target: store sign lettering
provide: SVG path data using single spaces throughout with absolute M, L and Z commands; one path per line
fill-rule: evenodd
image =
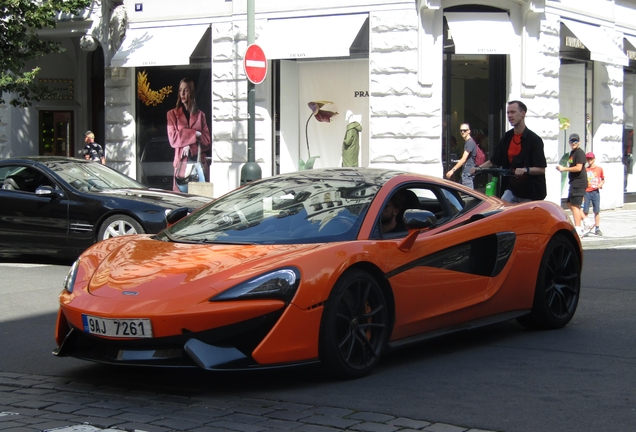
M 354 93 L 354 97 L 369 97 L 369 92 L 367 91 L 355 91 Z
M 569 47 L 581 49 L 586 49 L 585 45 L 580 41 L 580 39 L 573 37 L 566 37 L 565 40 L 566 46 Z
M 497 49 L 495 48 L 478 48 L 477 51 L 481 54 L 495 54 L 497 53 Z
M 306 57 L 306 53 L 290 53 L 289 56 L 289 58 L 297 58 Z

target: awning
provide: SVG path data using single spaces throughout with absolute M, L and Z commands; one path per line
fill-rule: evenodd
M 126 33 L 125 38 L 120 48 L 111 60 L 111 67 L 133 67 L 156 66 L 185 65 L 190 64 L 190 57 L 208 28 L 209 24 L 201 25 L 175 26 L 129 29 Z
M 575 21 L 564 19 L 560 20 L 583 44 L 590 53 L 590 60 L 604 62 L 604 63 L 627 66 L 629 62 L 628 58 L 621 50 L 600 27 Z
M 327 57 L 348 57 L 351 53 L 351 48 L 363 25 L 368 18 L 368 14 L 351 14 L 349 15 L 342 15 L 296 18 L 274 19 L 268 20 L 265 29 L 256 42 L 263 49 L 267 59 L 297 59 Z
M 444 14 L 455 46 L 455 54 L 509 54 L 519 50 L 518 44 L 514 41 L 518 40 L 507 13 L 492 13 L 480 12 L 476 13 L 460 12 L 449 12 Z

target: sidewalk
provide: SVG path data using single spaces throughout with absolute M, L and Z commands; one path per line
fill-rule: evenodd
M 597 249 L 636 249 L 636 202 L 626 202 L 623 207 L 618 209 L 601 211 L 600 216 L 600 226 L 603 236 L 597 236 L 592 233 L 581 239 L 584 250 Z M 571 212 L 566 209 L 566 213 L 571 217 Z M 590 213 L 589 217 L 593 216 Z

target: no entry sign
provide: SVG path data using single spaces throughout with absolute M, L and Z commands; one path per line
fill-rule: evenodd
M 261 47 L 255 43 L 247 47 L 244 57 L 244 71 L 249 81 L 255 84 L 260 84 L 265 79 L 267 72 L 267 61 L 264 53 Z

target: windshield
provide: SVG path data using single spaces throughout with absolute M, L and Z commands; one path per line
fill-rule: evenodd
M 365 214 L 381 185 L 366 182 L 361 175 L 350 178 L 337 176 L 322 178 L 315 175 L 298 173 L 259 181 L 237 190 L 217 200 L 174 225 L 158 236 L 160 240 L 203 243 L 260 244 L 288 244 L 355 240 Z
M 80 162 L 65 161 L 47 163 L 50 169 L 54 172 L 70 185 L 78 190 L 83 192 L 96 191 L 103 191 L 115 189 L 133 189 L 146 188 L 143 185 L 119 172 L 95 162 L 88 163 Z

